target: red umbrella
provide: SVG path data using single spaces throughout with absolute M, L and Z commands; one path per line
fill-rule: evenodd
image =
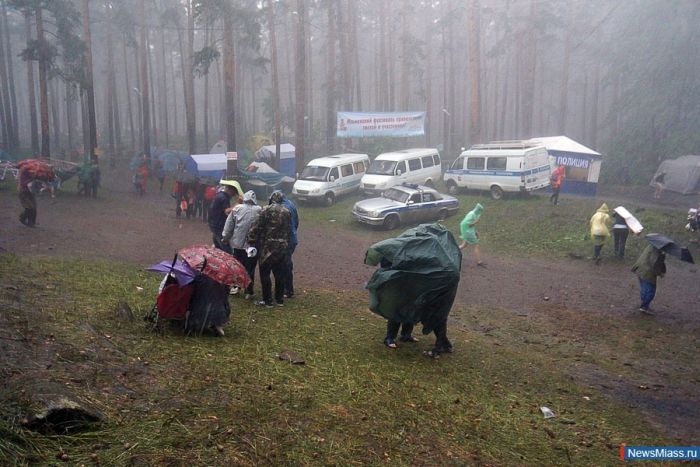
M 45 161 L 37 159 L 26 159 L 16 163 L 16 168 L 25 170 L 32 178 L 46 181 L 50 181 L 54 179 L 55 175 L 50 165 Z
M 251 281 L 243 265 L 231 255 L 219 249 L 205 245 L 194 245 L 182 249 L 178 251 L 179 256 L 192 268 L 219 283 L 230 286 L 237 286 L 241 288 L 247 287 Z

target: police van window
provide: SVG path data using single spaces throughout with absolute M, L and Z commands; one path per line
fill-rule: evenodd
M 416 159 L 410 159 L 408 162 L 409 168 L 411 171 L 415 171 L 421 169 L 421 162 L 419 158 L 414 158 Z
M 459 157 L 453 162 L 450 168 L 453 169 L 462 169 L 464 165 L 464 157 Z
M 485 158 L 483 157 L 469 157 L 467 160 L 467 169 L 478 170 L 483 170 L 484 168 Z
M 506 170 L 507 161 L 507 157 L 489 157 L 487 163 L 487 170 Z
M 431 167 L 435 164 L 434 163 L 432 156 L 425 156 L 420 159 L 422 159 L 422 163 L 424 168 Z
M 333 177 L 334 179 L 338 179 L 338 169 L 339 168 L 335 167 L 333 168 L 332 168 L 329 174 L 329 180 L 331 179 L 330 177 Z
M 366 161 L 359 161 L 361 162 L 356 162 L 353 164 L 354 172 L 356 174 L 365 172 L 365 167 L 366 169 L 365 162 Z
M 345 177 L 349 176 L 353 174 L 352 166 L 351 164 L 347 164 L 340 167 L 340 171 L 343 177 Z
M 398 174 L 400 170 L 401 175 L 402 174 L 406 173 L 406 166 L 405 161 L 402 161 L 397 164 L 396 173 Z
M 409 201 L 411 201 L 415 203 L 420 203 L 421 201 L 421 194 L 419 193 L 415 193 L 410 197 Z
M 441 163 L 439 154 L 435 154 L 433 155 L 434 165 L 440 165 L 440 163 Z

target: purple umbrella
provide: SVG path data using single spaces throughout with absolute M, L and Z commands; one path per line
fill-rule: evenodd
M 164 260 L 145 269 L 148 271 L 165 273 L 166 274 L 172 272 L 176 279 L 180 287 L 182 287 L 192 282 L 197 274 L 197 271 L 192 268 L 186 263 L 180 259 L 179 259 L 174 263 L 170 260 Z

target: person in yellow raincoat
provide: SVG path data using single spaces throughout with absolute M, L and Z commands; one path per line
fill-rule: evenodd
M 609 209 L 606 203 L 603 203 L 597 210 L 590 220 L 590 234 L 594 242 L 593 259 L 597 265 L 599 264 L 601 259 L 601 250 L 606 240 L 610 235 L 611 218 L 609 214 Z

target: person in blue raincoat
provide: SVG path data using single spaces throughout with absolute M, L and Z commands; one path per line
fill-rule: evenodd
M 373 274 L 366 286 L 369 291 L 370 302 L 369 307 L 371 311 L 393 322 L 415 324 L 420 322 L 423 326 L 422 333 L 427 335 L 432 332 L 436 335 L 435 346 L 424 354 L 435 359 L 439 354 L 452 352 L 452 344 L 447 337 L 447 318 L 455 298 L 460 278 L 462 255 L 452 234 L 442 225 L 436 223 L 422 225 L 406 231 L 397 237 L 377 242 L 368 249 L 365 256 L 365 263 L 369 265 L 381 265 Z

